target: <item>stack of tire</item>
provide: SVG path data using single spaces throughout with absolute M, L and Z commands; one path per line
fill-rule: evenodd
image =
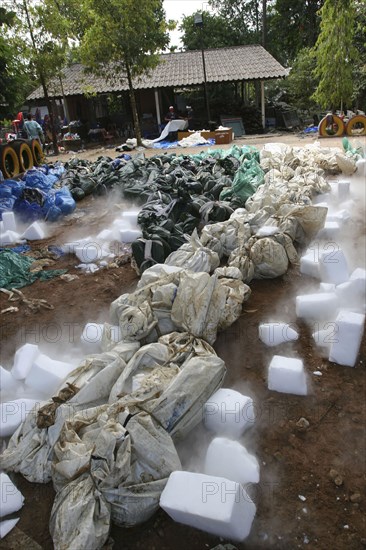
M 31 140 L 18 139 L 6 144 L 0 144 L 0 169 L 3 175 L 4 179 L 12 179 L 30 169 L 43 163 L 44 155 L 39 141 L 35 139 Z
M 356 115 L 351 118 L 345 123 L 340 117 L 335 114 L 329 114 L 320 121 L 318 128 L 319 136 L 322 137 L 338 137 L 344 135 L 357 137 L 366 135 L 366 116 L 361 114 L 360 115 Z

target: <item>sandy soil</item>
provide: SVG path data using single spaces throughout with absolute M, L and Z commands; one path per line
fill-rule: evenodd
M 258 487 L 252 489 L 252 496 L 258 506 L 250 537 L 243 543 L 234 545 L 239 549 L 287 549 L 306 548 L 323 550 L 366 549 L 366 466 L 365 459 L 366 437 L 365 426 L 366 390 L 365 377 L 366 341 L 364 337 L 356 368 L 341 367 L 321 357 L 311 339 L 312 328 L 296 320 L 294 300 L 298 288 L 315 288 L 316 282 L 300 274 L 297 267 L 293 267 L 284 276 L 274 280 L 253 281 L 251 298 L 244 305 L 242 317 L 229 329 L 219 336 L 214 348 L 227 364 L 226 385 L 253 396 L 257 412 L 257 421 L 242 440 L 255 455 L 261 464 L 261 480 Z M 27 298 L 44 298 L 54 307 L 33 312 L 24 305 L 19 305 L 19 312 L 0 316 L 3 364 L 10 365 L 15 350 L 25 341 L 47 343 L 50 355 L 55 356 L 77 341 L 86 321 L 106 320 L 110 302 L 124 292 L 132 291 L 137 280 L 123 249 L 116 265 L 86 276 L 75 268 L 76 263 L 74 256 L 64 256 L 51 267 L 68 269 L 68 273 L 78 275 L 71 283 L 57 278 L 47 282 L 37 282 L 21 290 Z M 149 550 L 205 550 L 229 542 L 172 522 L 163 511 L 159 511 L 150 521 L 132 529 L 123 529 L 113 526 L 108 548 L 131 550 L 142 548 Z M 53 545 L 48 530 L 48 522 L 54 494 L 51 484 L 45 486 L 29 483 L 17 474 L 15 479 L 26 500 L 17 526 L 0 545 L 6 549 L 52 549 Z M 118 205 L 111 205 L 102 198 L 90 198 L 79 203 L 75 214 L 54 226 L 53 235 L 45 241 L 33 243 L 32 249 L 44 257 L 45 246 L 66 241 L 77 233 L 81 237 L 106 225 Z M 289 354 L 303 358 L 311 384 L 311 394 L 305 398 L 267 391 L 266 369 L 272 354 Z M 289 350 L 288 344 L 274 348 L 268 348 L 258 340 L 258 324 L 277 315 L 295 324 L 301 335 Z M 179 448 L 184 466 L 193 469 L 211 438 L 200 425 Z M 284 135 L 245 138 L 234 142 L 261 146 L 270 141 L 302 146 L 314 142 L 315 138 Z M 349 236 L 355 251 L 361 254 L 365 241 L 364 225 L 361 218 L 352 226 Z M 92 160 L 103 154 L 118 155 L 113 149 L 88 150 L 78 156 Z M 321 139 L 321 146 L 341 146 L 341 140 L 337 138 Z M 300 432 L 296 424 L 302 416 L 309 421 L 309 429 Z M 341 483 L 337 486 L 329 473 L 332 468 L 341 476 Z M 0 310 L 9 306 L 4 295 L 0 295 Z M 146 154 L 158 154 L 160 150 L 150 150 Z M 313 376 L 315 370 L 321 371 L 322 376 Z
M 305 146 L 306 144 L 313 143 L 319 139 L 322 147 L 338 147 L 342 148 L 342 138 L 320 138 L 316 135 L 299 133 L 282 132 L 273 132 L 273 133 L 253 135 L 246 136 L 242 138 L 236 138 L 230 145 L 214 145 L 209 148 L 215 149 L 226 149 L 230 147 L 234 144 L 239 145 L 247 144 L 262 148 L 265 143 L 269 143 L 280 142 L 295 146 Z M 117 143 L 113 145 L 103 146 L 96 146 L 77 153 L 71 152 L 60 153 L 57 157 L 49 155 L 46 161 L 51 162 L 59 161 L 65 162 L 74 156 L 84 159 L 94 161 L 100 156 L 110 156 L 114 158 L 120 154 L 114 150 L 121 143 Z M 197 146 L 189 148 L 176 147 L 168 150 L 177 154 L 195 154 L 201 150 L 205 150 L 209 147 L 203 147 Z M 148 158 L 162 152 L 162 149 L 145 148 L 143 151 Z M 352 142 L 363 140 L 365 138 L 351 138 Z M 137 151 L 132 151 L 132 156 Z

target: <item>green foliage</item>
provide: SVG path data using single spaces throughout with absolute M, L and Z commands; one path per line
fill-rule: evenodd
M 214 8 L 218 15 L 227 21 L 232 33 L 241 38 L 241 44 L 260 43 L 261 39 L 262 19 L 262 11 L 264 0 L 209 0 L 209 4 Z
M 353 69 L 357 54 L 353 41 L 356 26 L 354 6 L 352 0 L 326 0 L 320 12 L 321 16 L 321 30 L 314 51 L 316 58 L 316 68 L 314 72 L 315 77 L 319 78 L 319 83 L 312 98 L 324 108 L 340 108 L 343 103 L 350 104 L 353 92 Z
M 267 22 L 268 32 L 268 49 L 278 60 L 286 65 L 292 65 L 294 60 L 299 52 L 306 47 L 314 47 L 319 33 L 320 18 L 319 11 L 325 0 L 275 0 L 275 2 L 269 5 Z
M 160 60 L 159 52 L 169 44 L 169 30 L 175 27 L 171 22 L 166 23 L 162 0 L 108 0 L 80 0 L 81 15 L 87 22 L 81 38 L 80 54 L 83 62 L 93 73 L 101 75 L 113 82 L 127 77 L 130 93 L 131 105 L 137 142 L 141 144 L 141 135 L 137 112 L 132 80 L 157 65 Z
M 81 56 L 84 63 L 93 70 L 110 79 L 121 78 L 117 68 L 124 68 L 128 65 L 132 78 L 157 65 L 159 61 L 159 51 L 165 48 L 169 42 L 168 31 L 170 27 L 166 22 L 161 0 L 141 0 L 137 2 L 131 0 L 82 0 L 81 5 L 83 12 L 88 19 L 89 24 L 84 33 L 81 40 Z
M 231 28 L 230 22 L 226 19 L 218 15 L 213 15 L 206 11 L 203 12 L 203 20 L 204 24 L 203 28 L 197 28 L 194 23 L 194 14 L 189 16 L 184 16 L 181 24 L 179 30 L 183 33 L 182 38 L 182 42 L 185 50 L 197 50 L 203 48 L 205 49 L 214 47 L 216 48 L 239 45 L 243 44 L 241 35 Z
M 16 13 L 15 35 L 13 41 L 19 48 L 20 56 L 26 60 L 30 71 L 33 75 L 34 83 L 40 83 L 43 89 L 45 100 L 50 116 L 54 153 L 58 154 L 57 137 L 53 122 L 54 118 L 52 105 L 49 99 L 48 84 L 52 77 L 59 75 L 66 62 L 70 27 L 66 18 L 60 13 L 58 0 L 43 0 L 42 2 L 30 0 L 13 0 L 13 6 Z
M 0 89 L 0 115 L 7 115 L 18 111 L 31 87 L 31 81 L 27 66 L 23 61 L 20 55 L 19 47 L 12 38 L 12 29 L 15 23 L 15 12 L 7 10 L 1 6 L 0 11 L 0 80 L 1 84 Z
M 311 48 L 303 48 L 298 54 L 292 65 L 290 73 L 287 82 L 288 101 L 298 108 L 303 109 L 315 108 L 316 105 L 314 101 L 310 99 L 311 94 L 313 94 L 317 85 L 317 81 L 314 76 L 314 72 L 316 61 L 314 53 Z
M 358 108 L 364 111 L 366 110 L 366 3 L 362 0 L 355 0 L 356 20 L 357 21 L 354 38 L 354 45 L 358 52 L 358 58 L 356 61 L 354 69 L 354 85 L 352 99 L 354 105 Z

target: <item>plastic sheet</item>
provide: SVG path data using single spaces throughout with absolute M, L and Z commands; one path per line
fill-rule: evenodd
M 8 289 L 15 288 L 21 288 L 30 284 L 37 280 L 46 281 L 50 279 L 63 274 L 67 272 L 67 270 L 54 270 L 31 272 L 30 269 L 34 259 L 26 256 L 22 256 L 11 250 L 5 250 L 0 253 L 0 287 Z

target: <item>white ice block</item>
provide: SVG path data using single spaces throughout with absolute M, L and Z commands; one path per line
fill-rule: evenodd
M 326 220 L 323 228 L 317 233 L 316 238 L 323 239 L 334 239 L 338 237 L 340 232 L 340 226 L 338 222 L 336 221 L 332 221 Z
M 124 218 L 117 218 L 112 222 L 112 226 L 115 228 L 120 229 L 129 229 L 131 228 L 131 224 L 128 219 Z
M 296 313 L 297 317 L 301 318 L 318 320 L 327 319 L 333 319 L 337 313 L 338 299 L 335 293 L 329 292 L 322 292 L 315 294 L 301 295 L 296 297 Z
M 20 518 L 14 518 L 16 519 L 12 519 L 1 521 L 0 524 L 0 539 L 4 538 L 16 525 L 18 522 Z
M 307 382 L 302 360 L 275 355 L 273 357 L 269 366 L 268 377 L 268 389 L 284 393 L 288 393 L 298 395 L 307 395 Z
M 180 471 L 175 471 L 170 476 L 160 498 L 160 505 L 171 518 L 176 521 L 221 537 L 227 538 L 231 540 L 242 541 L 249 535 L 256 511 L 256 507 L 244 489 L 239 484 L 221 477 L 215 477 L 202 474 Z
M 348 180 L 339 180 L 338 183 L 337 187 L 338 197 L 341 201 L 345 199 L 349 196 L 350 192 L 350 181 Z
M 112 241 L 114 238 L 114 233 L 113 231 L 108 229 L 103 229 L 96 237 L 96 239 L 106 241 Z
M 356 268 L 352 273 L 350 277 L 350 280 L 357 280 L 359 285 L 360 289 L 364 293 L 366 293 L 366 270 L 361 268 Z
M 321 282 L 319 285 L 319 291 L 322 292 L 329 292 L 334 293 L 336 288 L 336 285 L 331 283 L 325 283 Z
M 95 242 L 90 241 L 82 245 L 75 247 L 74 252 L 78 259 L 82 262 L 87 264 L 92 263 L 105 257 L 109 254 L 105 247 Z
M 31 368 L 34 361 L 39 354 L 39 349 L 37 345 L 27 343 L 17 350 L 14 357 L 14 363 L 11 372 L 12 376 L 17 380 L 21 380 L 25 379 L 29 372 Z
M 22 236 L 24 239 L 31 240 L 40 240 L 45 238 L 46 237 L 46 233 L 43 224 L 39 223 L 40 222 L 35 221 L 25 230 Z
M 5 231 L 9 230 L 15 232 L 17 231 L 15 216 L 13 212 L 3 212 L 2 215 L 3 226 Z
M 101 345 L 104 328 L 104 324 L 92 323 L 87 323 L 84 328 L 81 337 L 81 342 L 89 347 L 92 347 L 96 349 L 99 349 Z
M 29 387 L 34 389 L 50 397 L 58 390 L 62 383 L 68 375 L 75 367 L 70 363 L 54 360 L 43 354 L 40 354 L 35 360 L 25 380 L 25 384 Z
M 137 220 L 139 212 L 138 210 L 130 210 L 132 211 L 127 211 L 123 212 L 121 217 L 122 219 L 127 221 L 132 225 L 136 226 L 137 224 Z
M 250 454 L 243 445 L 236 441 L 220 437 L 216 437 L 211 442 L 207 450 L 204 467 L 204 473 L 208 475 L 223 477 L 242 484 L 254 483 L 258 483 L 260 478 L 260 470 L 258 462 L 255 456 Z
M 362 283 L 359 279 L 350 279 L 349 281 L 340 284 L 336 286 L 335 291 L 338 297 L 339 301 L 341 307 L 347 309 L 359 308 L 363 309 L 365 300 L 365 289 Z
M 320 203 L 323 207 L 323 205 L 327 206 L 329 201 L 331 200 L 331 194 L 329 193 L 322 193 L 324 194 L 319 194 L 313 197 L 312 201 L 314 205 L 318 205 L 319 207 Z
M 85 244 L 89 242 L 92 242 L 92 238 L 90 236 L 88 237 L 65 243 L 62 245 L 62 249 L 65 254 L 75 254 L 75 251 L 76 247 L 81 247 Z
M 21 240 L 21 236 L 16 232 L 9 230 L 6 231 L 0 235 L 0 245 L 3 246 L 19 242 Z
M 11 372 L 5 369 L 1 366 L 0 367 L 0 391 L 3 392 L 15 391 L 17 387 L 18 381 L 12 376 Z
M 219 388 L 204 405 L 204 423 L 207 429 L 220 435 L 235 438 L 240 437 L 246 429 L 254 423 L 255 419 L 254 414 L 253 401 L 250 397 L 243 395 L 237 391 L 225 388 Z
M 337 337 L 331 346 L 329 357 L 330 361 L 337 363 L 341 365 L 353 367 L 356 362 L 360 346 L 364 328 L 365 318 L 364 314 L 341 310 L 338 315 L 335 322 L 338 330 L 337 333 Z
M 127 243 L 131 243 L 142 236 L 142 234 L 141 230 L 137 229 L 120 229 L 119 234 L 120 235 L 119 240 L 122 242 Z
M 268 346 L 276 346 L 282 343 L 293 341 L 297 341 L 299 334 L 287 323 L 279 323 L 273 322 L 271 323 L 263 323 L 259 325 L 259 337 L 262 342 Z
M 346 258 L 342 250 L 336 247 L 335 243 L 330 243 L 335 246 L 330 247 L 329 251 L 324 250 L 320 255 L 319 261 L 320 275 L 323 282 L 333 283 L 337 285 L 341 283 L 346 282 L 349 278 L 349 272 Z
M 363 159 L 363 158 L 356 161 L 357 173 L 357 174 L 362 176 L 366 176 L 366 159 Z
M 30 412 L 36 404 L 41 402 L 31 399 L 17 399 L 6 402 L 0 404 L 0 437 L 8 437 L 12 435 Z
M 314 251 L 310 251 L 300 258 L 300 272 L 305 275 L 319 279 L 320 277 L 319 263 L 318 259 L 314 253 Z
M 350 220 L 351 216 L 351 215 L 348 210 L 344 209 L 341 209 L 334 213 L 330 214 L 328 214 L 326 220 L 328 221 L 332 221 L 336 222 L 341 226 L 346 222 Z
M 1 502 L 0 509 L 0 517 L 4 517 L 17 511 L 21 509 L 23 505 L 24 501 L 24 497 L 11 480 L 8 475 L 2 472 L 0 475 L 0 498 Z

